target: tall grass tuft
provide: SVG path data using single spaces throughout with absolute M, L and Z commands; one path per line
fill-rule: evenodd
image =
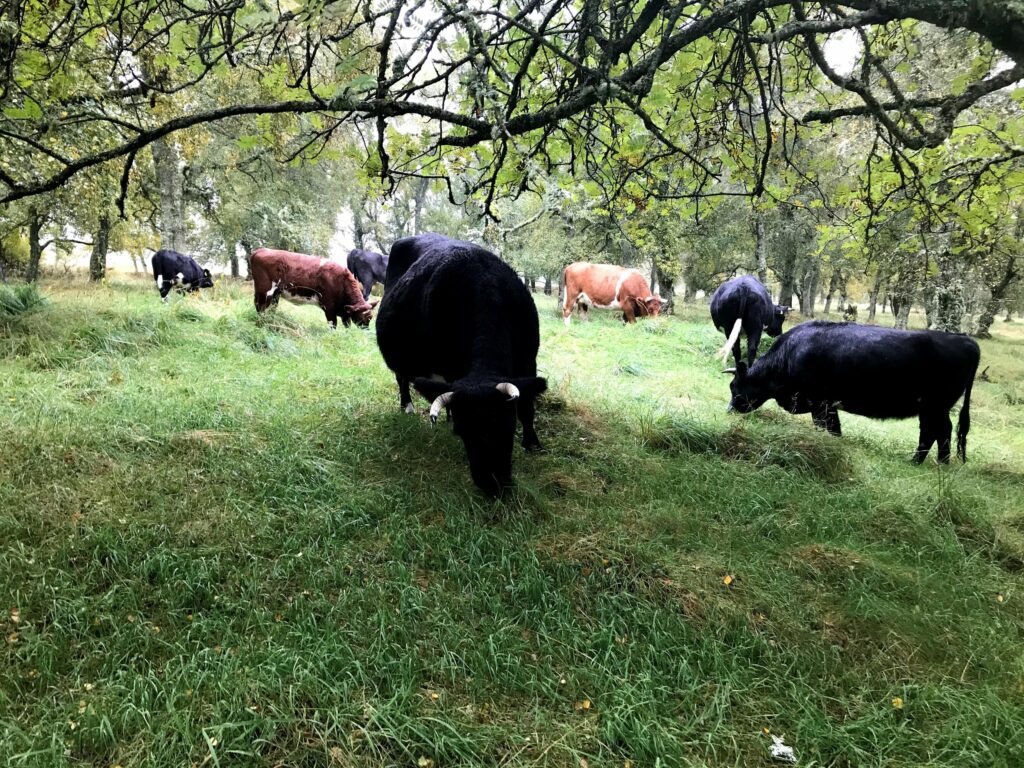
M 20 316 L 34 312 L 46 305 L 47 299 L 41 292 L 36 284 L 32 283 L 13 285 L 0 284 L 0 322 L 12 320 Z
M 730 426 L 724 430 L 715 428 L 681 415 L 674 414 L 661 417 L 642 429 L 642 439 L 650 448 L 675 453 L 685 451 L 691 453 L 716 454 L 728 459 L 749 462 L 759 467 L 773 466 L 794 471 L 825 482 L 837 482 L 849 479 L 852 472 L 852 465 L 841 441 L 807 425 L 780 423 L 756 417 Z

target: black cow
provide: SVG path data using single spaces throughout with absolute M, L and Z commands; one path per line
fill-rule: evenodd
M 352 249 L 347 256 L 347 267 L 355 276 L 362 288 L 364 300 L 368 300 L 373 286 L 375 282 L 384 282 L 388 263 L 388 257 L 375 252 L 359 249 Z
M 749 368 L 741 361 L 733 372 L 731 408 L 746 414 L 772 398 L 789 413 L 811 413 L 814 424 L 840 436 L 839 410 L 878 419 L 899 419 L 920 416 L 920 439 L 913 461 L 921 463 L 934 443 L 938 441 L 938 461 L 949 462 L 952 427 L 948 412 L 963 395 L 957 433 L 959 458 L 966 462 L 966 442 L 970 424 L 970 395 L 981 352 L 976 342 L 966 336 L 930 331 L 908 331 L 848 323 L 805 322 L 782 335 L 767 353 Z
M 430 417 L 434 422 L 443 408 L 448 408 L 455 432 L 464 442 L 473 481 L 484 491 L 494 496 L 511 483 L 512 452 L 517 415 L 523 427 L 522 445 L 529 451 L 541 447 L 534 428 L 535 399 L 546 389 L 546 380 L 536 375 L 536 360 L 539 344 L 539 320 L 532 297 L 511 268 L 492 253 L 476 245 L 434 234 L 425 234 L 399 240 L 392 246 L 386 280 L 386 291 L 379 307 L 376 327 L 379 349 L 398 382 L 401 408 L 413 413 L 409 384 L 431 402 Z
M 156 252 L 152 258 L 152 263 L 155 281 L 162 300 L 166 301 L 168 294 L 172 288 L 177 286 L 181 292 L 187 291 L 192 292 L 197 291 L 201 288 L 212 288 L 214 284 L 210 271 L 203 268 L 191 257 L 172 250 L 163 249 Z
M 774 304 L 767 289 L 755 276 L 744 275 L 726 282 L 717 288 L 711 299 L 710 311 L 715 326 L 727 335 L 727 342 L 719 352 L 724 361 L 731 347 L 737 365 L 741 360 L 739 337 L 741 330 L 747 335 L 747 365 L 752 365 L 757 355 L 762 330 L 774 338 L 782 333 L 782 327 L 787 313 L 792 309 Z

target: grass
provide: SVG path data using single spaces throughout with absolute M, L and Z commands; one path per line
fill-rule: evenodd
M 316 309 L 287 306 L 257 318 L 244 283 L 161 305 L 150 284 L 139 281 L 102 286 L 49 285 L 49 303 L 0 323 L 0 761 L 0 766 L 770 766 L 768 732 L 785 735 L 803 766 L 1015 766 L 1024 762 L 1024 409 L 1024 326 L 996 323 L 994 340 L 981 343 L 990 381 L 975 385 L 968 465 L 912 467 L 916 422 L 874 422 L 845 414 L 841 441 L 771 406 L 747 418 L 725 413 L 728 385 L 712 355 L 722 342 L 702 307 L 684 307 L 678 316 L 624 327 L 608 314 L 565 330 L 550 298 L 538 297 L 542 320 L 541 368 L 552 386 L 537 414 L 544 455 L 515 454 L 516 491 L 503 501 L 489 502 L 473 490 L 460 444 L 447 428 L 399 413 L 395 384 L 378 355 L 373 334 L 353 329 L 331 332 Z

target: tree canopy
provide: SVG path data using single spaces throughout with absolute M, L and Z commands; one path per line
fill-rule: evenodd
M 282 161 L 317 153 L 339 131 L 359 123 L 375 136 L 366 147 L 368 170 L 391 184 L 409 175 L 442 179 L 452 199 L 479 191 L 488 214 L 495 198 L 542 187 L 541 177 L 557 169 L 585 169 L 614 186 L 640 180 L 647 195 L 667 197 L 763 193 L 773 157 L 789 157 L 799 127 L 869 115 L 894 152 L 938 147 L 949 138 L 960 115 L 1024 77 L 1024 4 L 1018 0 L 848 0 L 842 3 L 780 0 L 611 0 L 522 0 L 506 3 L 429 0 L 290 0 L 191 4 L 163 0 L 11 1 L 0 26 L 0 200 L 8 202 L 56 189 L 81 172 L 108 163 L 118 162 L 121 206 L 140 151 L 181 130 L 243 116 L 288 115 L 294 122 L 290 141 L 275 150 Z M 916 28 L 922 22 L 973 36 L 979 56 L 909 85 L 905 76 L 923 54 Z M 836 33 L 851 35 L 863 50 L 860 68 L 845 73 L 829 60 L 826 41 Z M 1008 144 L 986 154 L 970 172 L 980 173 L 1023 156 L 1024 147 Z M 250 119 L 240 142 L 258 143 L 268 124 Z M 735 183 L 727 191 L 714 184 L 725 178 Z

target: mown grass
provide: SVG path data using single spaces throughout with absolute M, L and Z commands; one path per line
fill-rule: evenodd
M 624 327 L 608 314 L 565 330 L 550 298 L 538 297 L 542 320 L 541 366 L 552 387 L 537 414 L 545 454 L 516 457 L 517 489 L 495 503 L 474 492 L 457 438 L 398 412 L 396 389 L 368 332 L 330 331 L 315 309 L 290 307 L 257 318 L 243 283 L 161 305 L 149 283 L 124 282 L 102 287 L 48 286 L 49 303 L 0 324 L 0 761 L 9 766 L 452 766 L 699 766 L 768 765 L 769 732 L 784 735 L 804 766 L 1014 766 L 1024 762 L 1024 506 L 1023 328 L 999 323 L 982 353 L 991 381 L 975 385 L 968 465 L 911 467 L 917 424 L 873 422 L 844 414 L 844 438 L 837 440 L 772 407 L 748 417 L 725 414 L 728 386 L 711 354 L 722 344 L 701 307 L 685 307 L 678 316 Z

